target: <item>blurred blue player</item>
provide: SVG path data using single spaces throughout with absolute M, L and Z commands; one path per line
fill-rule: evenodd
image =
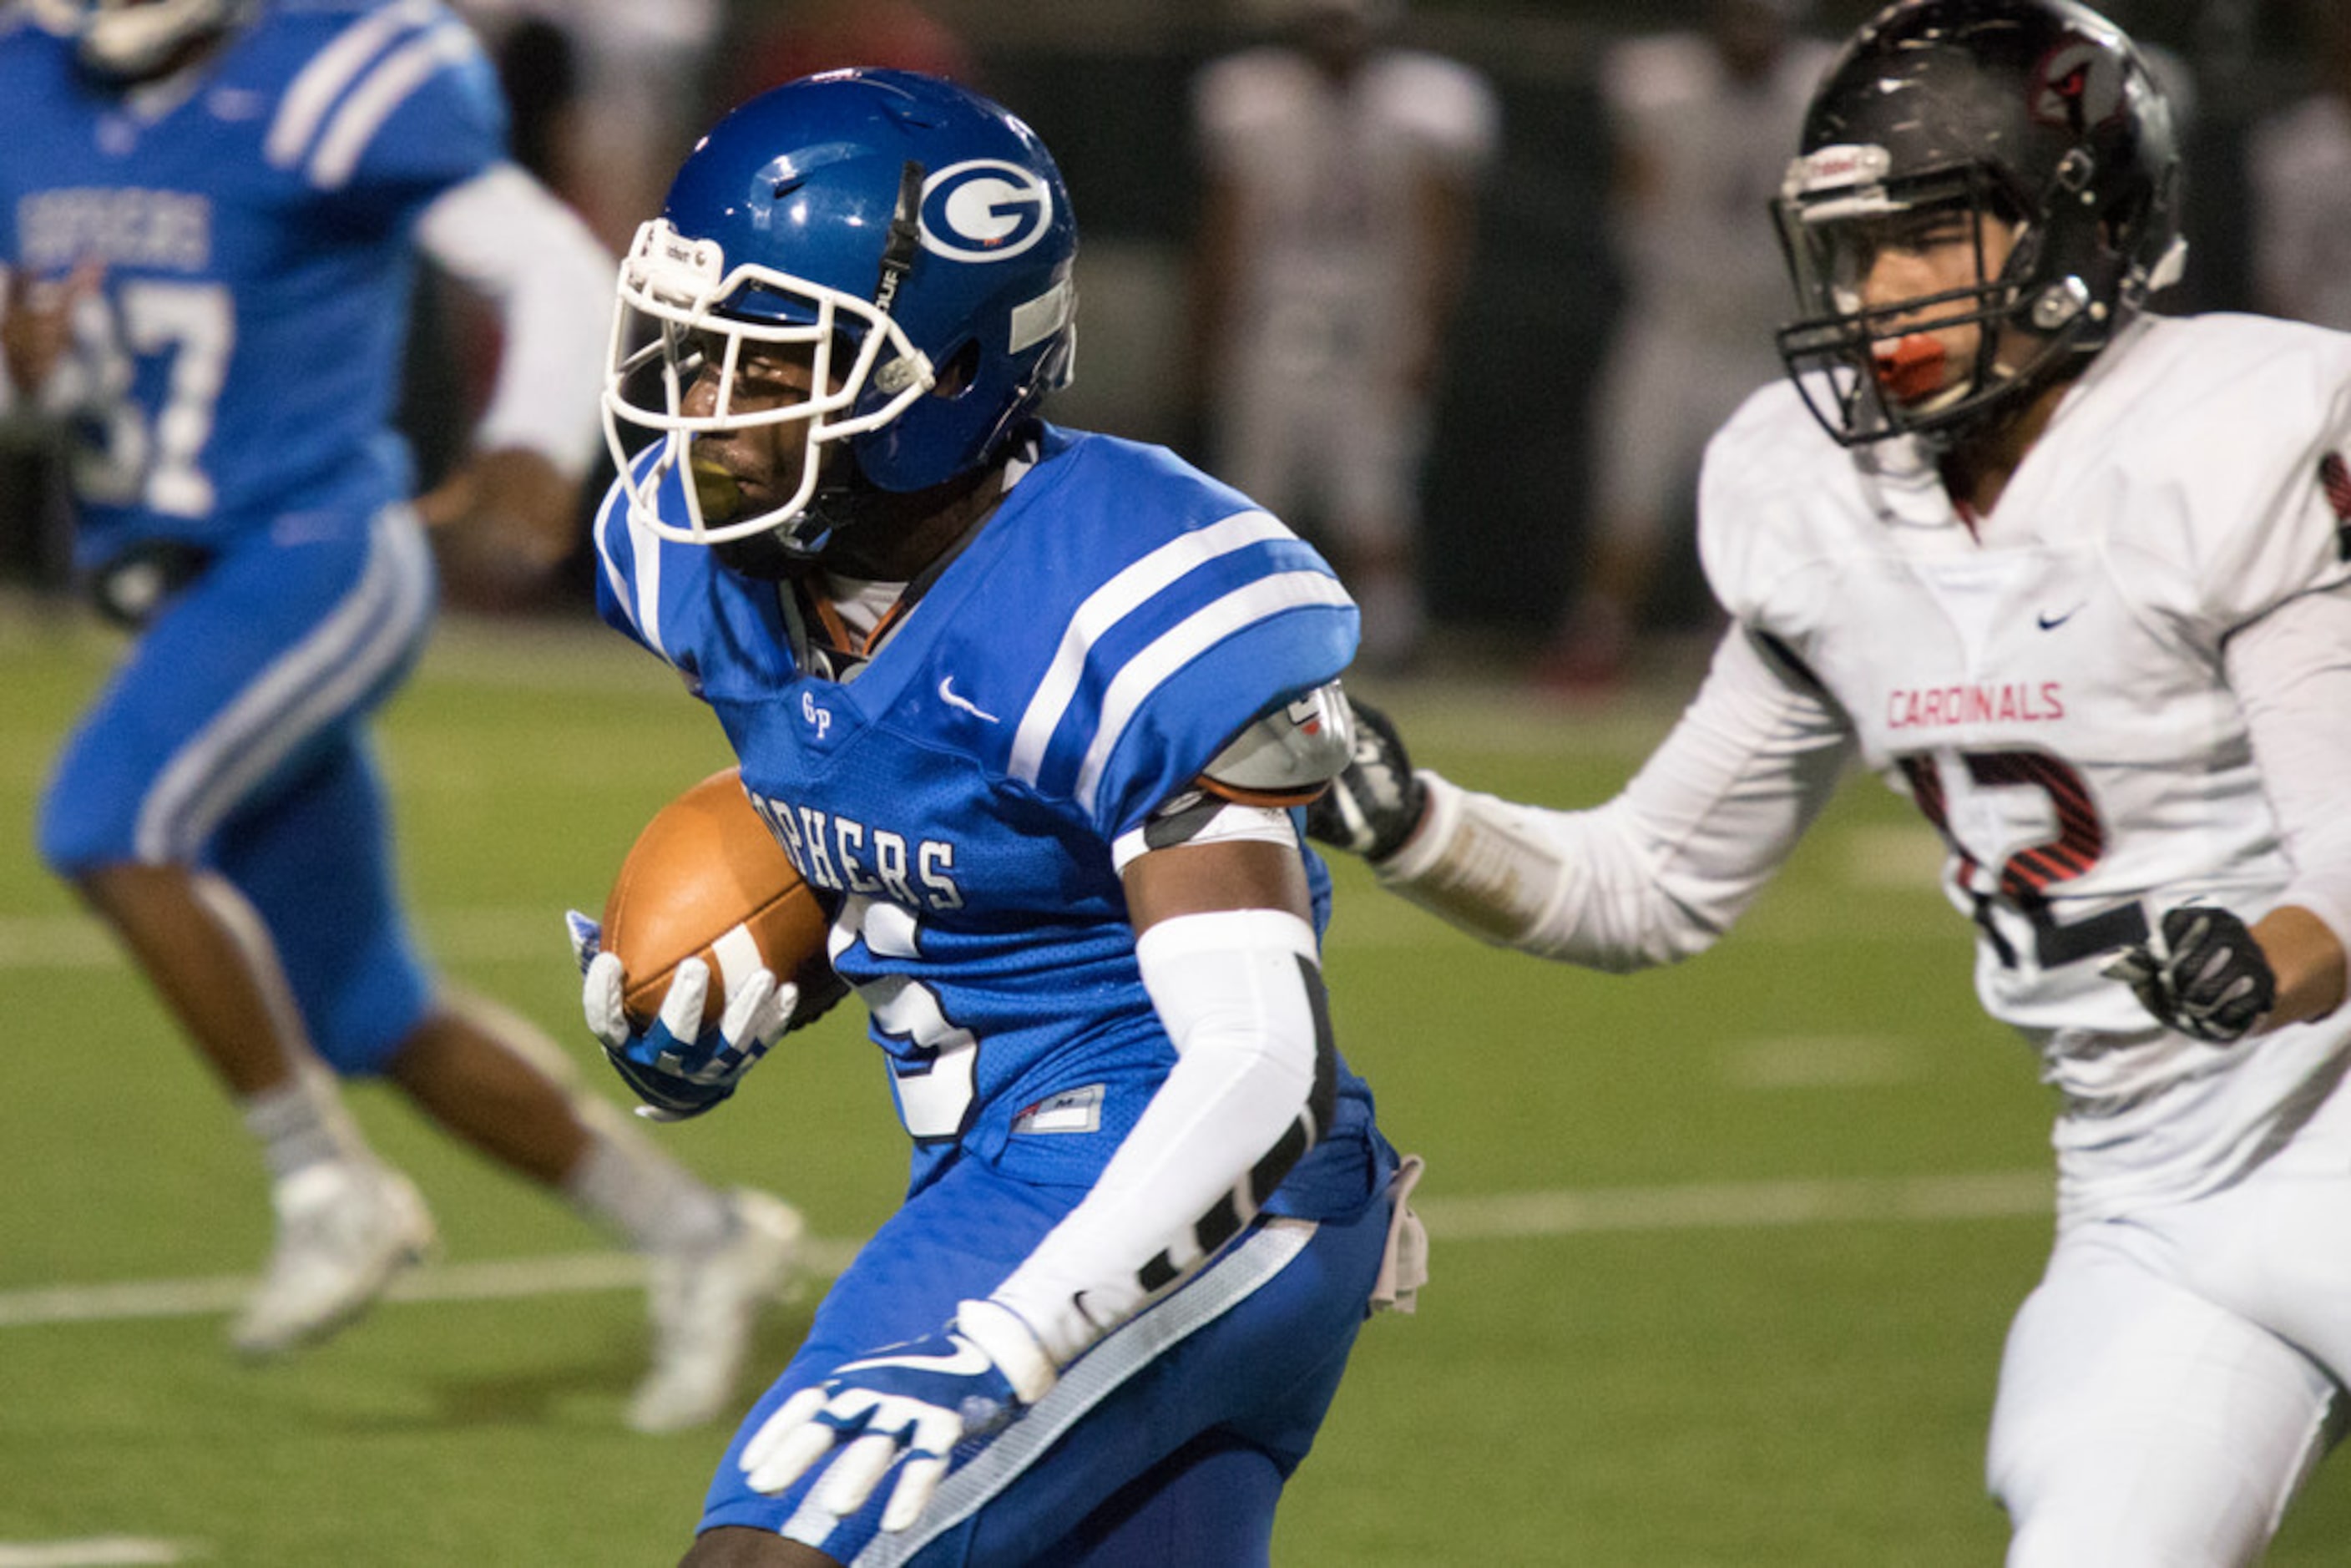
M 577 220 L 505 157 L 503 105 L 472 35 L 432 0 L 263 5 L 246 0 L 42 0 L 33 25 L 0 26 L 0 248 L 2 397 L 67 428 L 79 518 L 78 559 L 101 607 L 137 632 L 126 658 L 68 743 L 40 809 L 39 850 L 118 934 L 235 1099 L 271 1169 L 278 1235 L 266 1273 L 231 1331 L 239 1350 L 268 1355 L 325 1335 L 363 1309 L 432 1243 L 434 1229 L 412 1184 L 376 1159 L 341 1108 L 332 1074 L 389 1077 L 446 1129 L 567 1197 L 652 1256 L 657 1346 L 630 1418 L 656 1430 L 706 1420 L 728 1402 L 757 1304 L 780 1282 L 799 1220 L 772 1198 L 716 1193 L 562 1082 L 559 1052 L 518 1019 L 448 996 L 418 956 L 396 898 L 383 792 L 369 751 L 368 716 L 407 673 L 431 625 L 436 586 L 420 512 L 547 565 L 569 549 L 577 485 L 592 448 L 593 334 L 611 264 Z M 419 253 L 499 298 L 506 338 L 500 386 L 475 434 L 478 454 L 447 486 L 412 508 L 409 457 L 388 426 Z
M 1323 562 L 1270 515 L 1159 449 L 1042 423 L 1037 407 L 1071 369 L 1075 227 L 1059 172 L 1026 125 L 963 89 L 909 72 L 854 71 L 810 78 L 749 100 L 702 141 L 623 264 L 607 420 L 623 472 L 598 522 L 606 618 L 674 664 L 724 725 L 754 803 L 833 910 L 832 967 L 865 1005 L 914 1152 L 907 1199 L 829 1293 L 800 1351 L 744 1423 L 714 1482 L 689 1563 L 1239 1563 L 1266 1562 L 1278 1495 L 1316 1434 L 1367 1309 L 1417 1284 L 1418 1237 L 1366 1089 L 1334 1052 L 1318 960 L 1329 883 L 1296 821 L 1349 755 L 1337 678 L 1355 646 L 1357 613 Z M 577 916 L 589 1021 L 625 1078 L 663 1115 L 713 1106 L 778 1038 L 828 1002 L 755 967 L 717 976 L 689 961 L 647 1033 L 623 1020 L 620 961 Z M 696 1037 L 708 986 L 727 995 L 721 1024 Z

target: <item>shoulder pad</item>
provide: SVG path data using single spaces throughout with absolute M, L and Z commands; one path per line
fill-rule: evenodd
M 1202 772 L 1201 786 L 1228 799 L 1270 803 L 1301 803 L 1314 797 L 1345 768 L 1353 751 L 1352 716 L 1342 695 L 1340 683 L 1334 680 L 1254 720 L 1235 737 Z

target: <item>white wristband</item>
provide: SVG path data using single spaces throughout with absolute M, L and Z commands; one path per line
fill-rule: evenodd
M 1058 1382 L 1058 1370 L 1034 1332 L 1017 1312 L 991 1299 L 961 1301 L 956 1315 L 956 1330 L 987 1354 L 1004 1375 L 1024 1405 L 1034 1406 Z
M 1413 902 L 1491 942 L 1512 946 L 1524 943 L 1548 917 L 1562 883 L 1563 862 L 1558 845 L 1528 824 L 1526 809 L 1462 789 L 1431 770 L 1418 771 L 1426 801 L 1421 827 L 1392 856 L 1373 867 L 1380 881 Z

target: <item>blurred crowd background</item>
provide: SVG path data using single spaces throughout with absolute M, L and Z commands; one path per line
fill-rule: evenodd
M 914 66 L 966 79 L 1031 121 L 1061 162 L 1081 222 L 1078 381 L 1049 410 L 1061 422 L 1166 443 L 1220 469 L 1217 420 L 1240 373 L 1208 343 L 1218 182 L 1228 173 L 1203 86 L 1210 66 L 1240 51 L 1299 44 L 1319 11 L 1344 12 L 1363 51 L 1405 49 L 1458 67 L 1451 119 L 1423 127 L 1458 188 L 1438 225 L 1455 243 L 1435 287 L 1399 310 L 1419 321 L 1423 408 L 1404 416 L 1426 461 L 1403 466 L 1402 543 L 1380 559 L 1411 572 L 1416 606 L 1379 612 L 1411 622 L 1383 652 L 1398 668 L 1499 663 L 1561 690 L 1604 690 L 1656 642 L 1710 624 L 1686 516 L 1698 437 L 1776 367 L 1768 340 L 1784 294 L 1765 203 L 1792 145 L 1794 116 L 1827 47 L 1874 9 L 1861 0 L 457 0 L 498 63 L 514 111 L 514 149 L 618 252 L 701 127 L 752 91 L 842 63 Z M 2257 308 L 2351 326 L 2351 20 L 2335 0 L 2115 0 L 2102 7 L 2151 47 L 2185 111 L 2188 280 L 2162 301 L 2170 309 Z M 486 318 L 438 279 L 421 288 L 405 417 L 426 483 L 452 461 L 485 381 Z M 18 441 L 0 481 L 0 576 L 47 591 L 66 587 L 65 515 L 41 450 Z M 592 582 L 586 559 L 520 597 L 492 581 L 451 583 L 455 602 L 507 612 L 571 612 Z M 1297 378 L 1303 396 L 1339 395 L 1345 368 Z M 1374 215 L 1365 244 L 1406 245 L 1398 221 Z M 1310 500 L 1291 520 L 1311 535 L 1336 523 Z M 1298 133 L 1250 143 L 1280 163 Z M 1371 168 L 1340 149 L 1332 170 Z M 1319 201 L 1343 174 L 1307 182 Z M 1405 120 L 1431 95 L 1405 93 Z

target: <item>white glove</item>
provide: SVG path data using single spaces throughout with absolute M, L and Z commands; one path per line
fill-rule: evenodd
M 742 1078 L 793 1025 L 800 1002 L 799 988 L 762 967 L 739 984 L 715 1029 L 703 1030 L 702 1019 L 711 975 L 707 964 L 696 957 L 679 962 L 654 1023 L 639 1034 L 623 1010 L 624 974 L 619 956 L 601 950 L 599 923 L 572 911 L 566 919 L 574 954 L 583 971 L 583 1010 L 588 1028 L 602 1045 L 612 1066 L 643 1102 L 636 1113 L 653 1121 L 674 1122 L 700 1114 L 731 1096 Z
M 1059 1373 L 1028 1326 L 1015 1312 L 991 1301 L 963 1301 L 945 1330 L 843 1364 L 820 1385 L 800 1390 L 785 1402 L 747 1442 L 738 1463 L 753 1490 L 778 1494 L 820 1462 L 827 1468 L 810 1495 L 816 1505 L 838 1516 L 852 1514 L 880 1488 L 887 1500 L 879 1526 L 884 1531 L 903 1531 L 917 1521 L 949 1469 L 951 1454 L 963 1443 L 991 1442 L 1055 1385 Z

